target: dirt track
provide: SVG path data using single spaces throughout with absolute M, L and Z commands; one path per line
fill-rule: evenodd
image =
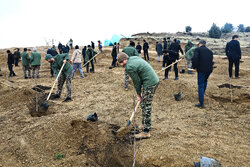
M 133 109 L 133 96 L 135 92 L 131 81 L 128 92 L 123 89 L 124 79 L 124 69 L 120 67 L 109 70 L 108 68 L 111 63 L 111 56 L 107 57 L 101 56 L 97 57 L 96 73 L 87 74 L 85 79 L 80 79 L 78 72 L 72 82 L 72 95 L 73 101 L 65 104 L 61 102 L 63 99 L 51 101 L 48 115 L 39 117 L 31 117 L 30 112 L 36 92 L 30 88 L 35 87 L 34 80 L 24 80 L 21 67 L 14 68 L 18 76 L 10 79 L 15 83 L 6 81 L 5 72 L 6 53 L 2 49 L 0 57 L 2 70 L 0 80 L 5 84 L 0 84 L 0 166 L 115 166 L 132 166 L 133 154 L 132 138 L 127 136 L 122 140 L 116 139 L 113 133 L 119 126 L 124 126 Z M 205 101 L 206 109 L 198 109 L 193 106 L 197 101 L 197 90 L 196 75 L 180 74 L 180 80 L 175 82 L 173 70 L 169 75 L 169 80 L 161 81 L 154 98 L 152 117 L 152 138 L 145 140 L 137 141 L 137 153 L 136 162 L 137 166 L 189 166 L 193 166 L 193 162 L 199 161 L 199 156 L 205 156 L 215 158 L 224 166 L 230 167 L 243 166 L 250 166 L 250 61 L 250 57 L 242 57 L 244 62 L 240 66 L 240 79 L 233 79 L 229 81 L 227 75 L 227 61 L 215 55 L 215 62 L 217 67 L 209 78 Z M 41 77 L 38 81 L 38 85 L 52 86 L 53 81 L 50 77 L 49 64 L 45 63 L 41 68 Z M 154 52 L 150 52 L 151 59 L 150 63 L 156 71 L 161 70 L 161 63 L 156 62 L 156 56 Z M 97 123 L 85 122 L 87 115 L 97 112 L 99 119 Z M 235 86 L 242 86 L 241 89 L 233 88 L 232 97 L 233 101 L 231 104 L 230 88 L 221 88 L 217 86 L 230 83 Z M 178 102 L 174 100 L 173 94 L 180 91 L 183 95 L 183 100 Z M 141 121 L 141 116 L 139 113 L 136 120 L 138 125 Z M 185 65 L 184 61 L 178 64 L 180 70 Z M 55 158 L 59 153 L 64 157 L 60 160 Z M 110 54 L 110 48 L 106 48 L 106 54 Z M 64 98 L 66 92 L 65 88 L 61 97 Z M 163 74 L 158 76 L 163 79 Z

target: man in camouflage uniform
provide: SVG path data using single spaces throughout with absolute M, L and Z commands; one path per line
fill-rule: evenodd
M 52 63 L 52 68 L 54 72 L 56 79 L 57 77 L 59 72 L 64 62 L 65 63 L 66 63 L 63 69 L 62 70 L 61 74 L 58 80 L 58 89 L 56 95 L 54 96 L 55 100 L 56 98 L 60 98 L 63 86 L 65 81 L 66 81 L 67 92 L 67 96 L 65 100 L 62 102 L 67 102 L 72 100 L 71 97 L 71 89 L 72 73 L 72 69 L 73 69 L 70 63 L 68 62 L 69 58 L 68 54 L 66 53 L 62 54 L 59 54 L 53 57 L 51 56 L 53 55 L 48 54 L 45 56 L 45 60 L 46 60 L 51 63 Z
M 90 72 L 93 72 L 94 74 L 94 66 L 93 59 L 92 58 L 98 53 L 94 50 L 92 48 L 89 44 L 88 47 L 87 51 L 86 49 L 85 61 L 87 62 L 91 59 L 93 60 L 89 61 L 91 62 L 92 69 L 91 67 Z M 86 65 L 86 70 L 88 74 L 89 71 L 89 63 Z
M 192 60 L 191 59 L 193 58 L 194 54 L 194 52 L 197 47 L 194 46 L 188 50 L 185 54 L 185 56 L 187 63 L 188 70 L 188 74 L 193 74 L 193 72 L 189 70 L 192 68 Z
M 154 94 L 158 86 L 159 80 L 159 79 L 155 72 L 148 62 L 147 62 L 140 57 L 136 56 L 129 57 L 126 53 L 122 52 L 118 54 L 118 61 L 124 68 L 125 66 L 125 70 L 131 78 L 132 78 L 135 89 L 137 93 L 137 98 L 140 103 L 141 103 L 142 115 L 142 123 L 144 126 L 143 132 L 140 133 L 135 135 L 136 138 L 148 138 L 151 136 L 149 130 L 150 132 L 151 126 L 151 118 L 152 102 Z
M 27 48 L 24 48 L 24 50 L 21 54 L 22 64 L 24 74 L 24 78 L 26 79 L 31 78 L 30 65 L 30 61 L 29 54 L 27 52 Z M 26 71 L 28 71 L 28 76 L 27 78 Z
M 33 52 L 31 54 L 30 59 L 32 70 L 32 78 L 35 78 L 35 70 L 36 72 L 36 77 L 39 78 L 39 73 L 41 62 L 41 54 L 37 52 L 37 49 L 35 48 L 33 48 Z
M 130 45 L 122 50 L 122 52 L 127 53 L 125 54 L 129 56 L 127 57 L 138 56 L 139 56 L 137 50 L 135 48 L 135 43 L 132 41 L 130 41 Z M 129 75 L 127 73 L 125 69 L 125 90 L 128 90 L 129 79 Z

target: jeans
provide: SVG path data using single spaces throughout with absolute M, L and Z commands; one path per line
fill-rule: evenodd
M 233 63 L 235 66 L 235 77 L 239 77 L 239 69 L 240 59 L 235 60 L 229 59 L 229 68 L 228 69 L 229 73 L 229 77 L 232 77 L 232 73 Z
M 73 79 L 74 75 L 74 74 L 77 69 L 79 70 L 77 71 L 79 71 L 82 78 L 84 77 L 83 71 L 81 65 L 81 63 L 74 63 L 73 65 L 72 76 Z
M 9 76 L 11 77 L 12 76 L 16 76 L 16 75 L 13 70 L 13 65 L 12 64 L 8 64 L 9 72 L 10 70 Z
M 112 65 L 111 66 L 115 67 L 116 65 L 117 60 L 117 56 L 116 55 L 112 55 L 113 61 L 112 60 Z
M 19 66 L 18 65 L 19 58 L 15 58 L 15 66 Z
M 199 103 L 202 105 L 204 105 L 204 96 L 207 86 L 207 81 L 211 73 L 212 72 L 203 73 L 199 72 L 197 73 L 198 87 L 198 91 Z

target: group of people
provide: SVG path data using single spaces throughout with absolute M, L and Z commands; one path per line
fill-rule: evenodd
M 159 79 L 155 72 L 148 62 L 144 60 L 140 57 L 139 50 L 134 48 L 134 42 L 131 41 L 128 47 L 124 48 L 122 52 L 118 54 L 118 61 L 125 69 L 125 89 L 128 89 L 126 84 L 129 75 L 132 79 L 137 94 L 137 98 L 141 105 L 142 113 L 142 119 L 143 131 L 140 133 L 135 135 L 135 138 L 148 138 L 151 136 L 150 132 L 151 126 L 151 122 L 152 102 L 154 95 L 159 83 Z M 189 74 L 192 74 L 191 68 L 197 70 L 198 95 L 199 103 L 194 106 L 200 108 L 205 108 L 204 101 L 204 97 L 206 90 L 209 76 L 210 76 L 213 70 L 214 61 L 213 60 L 213 52 L 206 47 L 206 40 L 200 40 L 197 47 L 196 47 L 189 41 L 185 47 L 185 56 L 187 60 L 187 64 L 190 71 Z M 235 63 L 235 78 L 239 78 L 239 62 L 241 58 L 241 54 L 240 45 L 238 41 L 238 36 L 234 35 L 231 41 L 227 43 L 226 48 L 226 54 L 228 58 L 229 62 L 229 77 L 232 78 L 232 67 Z M 164 38 L 165 43 L 163 48 L 163 62 L 168 64 L 166 65 L 174 64 L 175 61 L 179 59 L 179 50 L 183 55 L 183 52 L 177 39 L 172 42 L 168 41 L 168 43 Z M 156 49 L 161 54 L 162 47 L 157 42 Z M 178 78 L 178 70 L 176 65 L 175 68 L 175 80 L 179 79 Z M 164 81 L 168 76 L 168 69 L 166 70 Z M 159 62 L 162 55 L 158 54 Z
M 22 64 L 22 66 L 24 74 L 24 78 L 26 79 L 30 79 L 31 77 L 31 69 L 32 71 L 32 78 L 39 78 L 39 71 L 41 63 L 41 55 L 37 50 L 36 48 L 33 48 L 33 51 L 29 50 L 26 48 L 24 48 L 22 53 L 20 54 L 18 47 L 13 55 L 10 50 L 7 50 L 8 58 L 7 64 L 10 72 L 9 75 L 9 77 L 17 76 L 16 75 L 13 69 L 14 65 L 17 66 L 18 66 L 18 62 L 21 56 Z M 28 74 L 27 76 L 27 72 L 28 70 Z M 17 54 L 18 56 L 18 57 L 16 56 Z
M 136 138 L 150 138 L 152 104 L 153 98 L 159 83 L 159 78 L 148 61 L 149 59 L 147 50 L 143 60 L 141 57 L 141 47 L 139 47 L 140 43 L 135 47 L 135 42 L 131 41 L 129 45 L 119 52 L 119 45 L 114 44 L 111 55 L 113 56 L 112 66 L 115 67 L 116 61 L 123 67 L 125 68 L 125 90 L 128 90 L 129 77 L 131 77 L 135 89 L 137 94 L 137 98 L 142 110 L 142 119 L 143 131 L 140 133 L 135 135 Z M 94 62 L 93 58 L 97 53 L 94 49 L 95 45 L 92 41 L 92 44 L 84 47 L 82 53 L 77 44 L 70 60 L 68 53 L 59 54 L 52 48 L 48 50 L 44 60 L 48 61 L 51 65 L 51 69 L 57 78 L 59 70 L 63 67 L 62 72 L 58 80 L 58 89 L 54 97 L 55 98 L 60 98 L 64 82 L 66 81 L 67 92 L 67 96 L 64 102 L 71 101 L 71 81 L 77 68 L 78 69 L 82 78 L 84 78 L 84 74 L 81 67 L 82 62 L 81 58 L 84 58 L 84 64 L 90 60 L 91 60 L 92 69 L 90 71 L 94 72 Z M 213 70 L 213 52 L 206 47 L 206 41 L 200 40 L 197 47 L 189 40 L 185 48 L 185 55 L 187 62 L 188 69 L 192 72 L 191 69 L 195 69 L 197 72 L 198 93 L 199 103 L 194 105 L 195 107 L 204 108 L 204 95 L 207 87 L 208 79 Z M 177 39 L 170 41 L 170 38 L 164 38 L 163 47 L 161 47 L 159 41 L 156 46 L 156 50 L 158 54 L 158 61 L 163 56 L 163 67 L 174 64 L 175 80 L 178 80 L 178 70 L 176 61 L 179 59 L 179 52 L 183 53 L 180 43 Z M 226 52 L 229 62 L 229 77 L 232 78 L 232 67 L 235 63 L 235 77 L 239 79 L 239 61 L 241 58 L 241 54 L 240 45 L 238 41 L 238 36 L 234 35 L 231 41 L 226 44 Z M 37 69 L 37 78 L 39 78 L 39 71 L 41 54 L 37 52 L 35 47 L 31 54 L 27 53 L 27 48 L 24 48 L 24 50 L 21 54 L 24 73 L 24 78 L 27 78 L 26 71 L 29 72 L 28 78 L 30 78 L 30 64 L 32 67 L 33 73 L 32 77 L 34 78 L 34 70 Z M 10 76 L 16 76 L 12 68 L 14 64 L 14 56 L 8 49 L 8 63 L 10 71 Z M 163 80 L 168 79 L 168 75 L 169 67 L 165 71 L 165 76 Z M 99 52 L 103 53 L 101 43 L 98 41 Z M 147 42 L 144 39 L 145 49 L 148 50 L 149 46 Z M 89 73 L 89 65 L 87 63 L 86 69 Z

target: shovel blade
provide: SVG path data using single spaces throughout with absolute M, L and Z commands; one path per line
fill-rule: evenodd
M 42 110 L 46 111 L 47 109 L 48 111 L 49 104 L 45 102 L 42 102 L 41 105 Z

